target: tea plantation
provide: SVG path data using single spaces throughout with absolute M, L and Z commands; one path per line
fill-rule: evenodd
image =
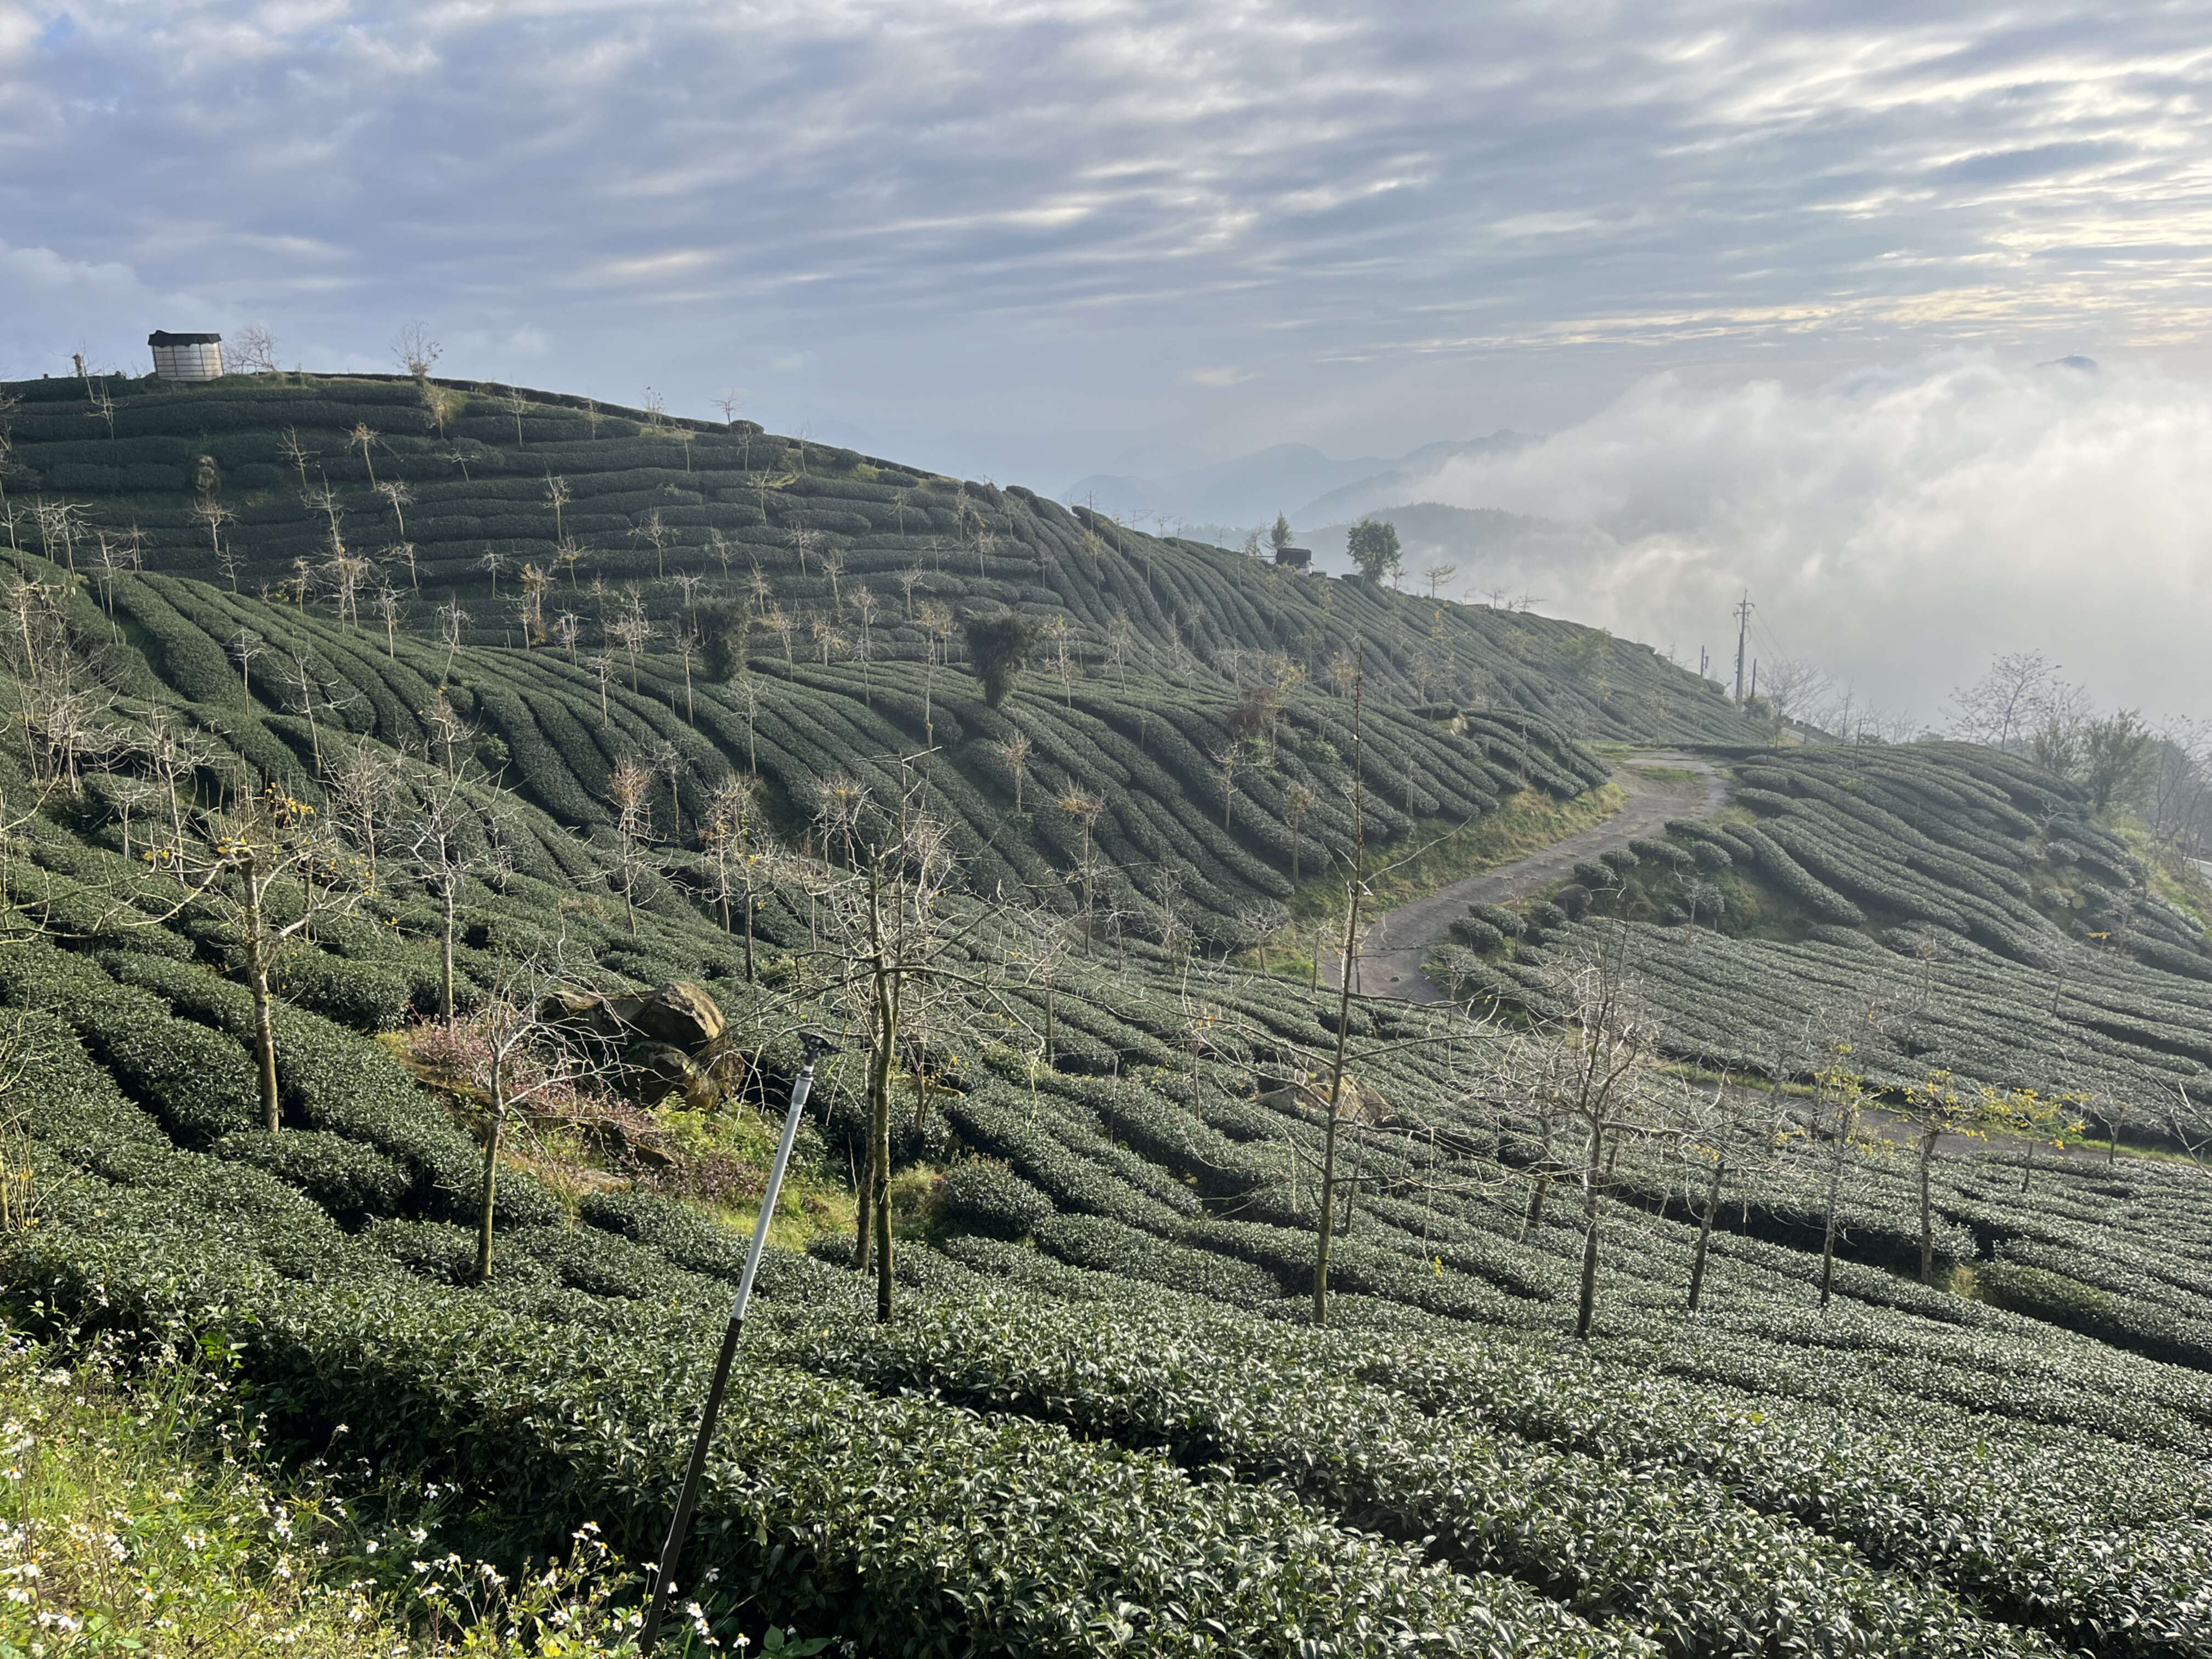
M 838 1036 L 801 1143 L 807 1179 L 835 1187 L 865 1161 L 870 1072 L 853 1000 L 821 974 L 854 845 L 926 812 L 960 878 L 931 903 L 933 966 L 975 1004 L 915 1023 L 898 1054 L 892 1161 L 925 1199 L 900 1236 L 890 1322 L 842 1229 L 770 1259 L 708 1471 L 685 1583 L 726 1637 L 790 1624 L 877 1654 L 2212 1655 L 2212 1217 L 2188 1161 L 2079 1157 L 2006 1138 L 1929 1160 L 1930 1282 L 1921 1282 L 1920 1164 L 1833 1111 L 1898 1103 L 1929 1075 L 2152 1107 L 2212 1060 L 2212 957 L 2075 793 L 2013 759 L 1953 745 L 1753 751 L 1735 712 L 1650 653 L 1555 623 L 1288 575 L 1001 491 L 771 438 L 488 389 L 274 379 L 182 391 L 115 385 L 112 434 L 73 381 L 11 388 L 18 544 L 1 580 L 2 1033 L 21 1074 L 6 1094 L 4 1285 L 18 1326 L 221 1355 L 282 1445 L 441 1485 L 519 1564 L 591 1520 L 632 1561 L 659 1549 L 744 1248 L 710 1206 L 635 1183 L 501 1171 L 489 1274 L 475 1273 L 483 1115 L 423 1073 L 451 940 L 460 1028 L 494 1007 L 526 960 L 605 994 L 690 983 L 726 1023 L 725 1117 L 780 1107 L 807 1026 Z M 1634 848 L 1539 905 L 1473 915 L 1442 959 L 1468 1006 L 1351 1000 L 1235 965 L 1261 906 L 1304 900 L 1357 848 L 1401 847 L 1524 794 L 1572 799 L 1606 775 L 1586 739 L 1730 743 L 1731 809 Z M 199 888 L 179 856 L 191 818 L 265 800 L 336 834 L 252 926 L 301 924 L 275 967 L 276 1127 L 264 1121 L 240 864 Z M 1578 1142 L 1555 1086 L 1576 962 L 1623 963 L 1667 1054 L 1711 1072 L 1643 1066 L 1648 1103 Z M 380 499 L 416 549 L 404 614 L 276 586 L 356 544 Z M 749 951 L 702 836 L 732 771 L 765 781 Z M 995 708 L 927 604 L 1038 622 L 1031 664 Z M 1328 1321 L 1311 1297 L 1338 1045 L 1355 1110 L 1337 1123 Z M 484 545 L 539 568 L 531 620 L 493 609 Z M 815 653 L 764 619 L 805 607 L 848 642 Z M 653 565 L 720 580 L 728 595 L 651 585 Z M 1366 675 L 1355 708 L 1330 665 L 1357 653 Z M 1577 1339 L 1577 1292 L 1594 1262 L 1595 1318 Z M 143 569 L 115 557 L 135 520 Z
M 1666 1008 L 1669 1045 L 1681 1055 L 1759 1076 L 1805 1073 L 1808 1022 L 1867 1008 L 1853 1066 L 1893 1087 L 1911 1084 L 1933 1069 L 2052 1094 L 2084 1091 L 2132 1105 L 2137 1121 L 2161 1120 L 2172 1106 L 2212 1094 L 2212 947 L 2197 915 L 2154 892 L 2146 861 L 2091 816 L 2079 792 L 2014 757 L 1971 744 L 1929 744 L 1754 752 L 1736 757 L 1730 811 L 1716 823 L 1674 823 L 1664 839 L 1633 846 L 1578 872 L 1565 896 L 1579 921 L 1553 906 L 1510 921 L 1517 939 L 1485 922 L 1439 963 L 1472 998 L 1540 990 L 1546 954 L 1600 936 L 1626 939 L 1638 978 Z

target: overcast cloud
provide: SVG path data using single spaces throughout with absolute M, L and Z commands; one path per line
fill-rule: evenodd
M 1084 0 L 1079 3 L 592 0 L 0 3 L 0 375 L 63 368 L 71 349 L 136 368 L 148 329 L 267 324 L 288 361 L 381 368 L 401 323 L 429 321 L 454 372 L 636 398 L 650 383 L 689 413 L 736 389 L 759 418 L 961 471 L 1054 485 L 1100 467 L 1170 470 L 1286 439 L 1374 454 L 1509 426 L 1615 445 L 1584 493 L 1680 514 L 1778 588 L 1831 582 L 1846 555 L 1902 576 L 1914 556 L 2004 541 L 2018 492 L 1972 487 L 2037 443 L 2068 446 L 2084 482 L 2132 478 L 2118 457 L 2140 444 L 2181 460 L 2203 372 L 2212 224 L 2212 8 L 1839 3 L 1404 5 Z M 2083 497 L 2034 541 L 2053 568 L 2108 553 L 2142 501 Z M 1923 414 L 1914 430 L 1955 446 L 1952 472 L 1873 432 L 1919 388 L 1953 415 Z M 2027 366 L 2075 351 L 2117 371 L 2094 394 L 2054 392 Z M 2183 488 L 2164 538 L 2170 575 L 2210 529 Z M 1668 496 L 1670 420 L 1707 448 Z M 1859 502 L 1847 544 L 1810 501 Z M 1863 476 L 1844 479 L 1826 447 L 1839 422 Z M 1936 506 L 2000 518 L 1936 535 Z M 1862 367 L 1890 391 L 1815 391 Z M 1928 353 L 1962 349 L 1982 366 L 1929 371 Z

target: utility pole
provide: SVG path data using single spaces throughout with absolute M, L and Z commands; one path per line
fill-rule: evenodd
M 1709 653 L 1707 648 L 1701 644 L 1698 674 L 1700 678 L 1709 678 Z
M 1735 659 L 1735 697 L 1740 706 L 1745 699 L 1746 644 L 1749 617 L 1755 608 L 1748 598 L 1747 588 L 1734 613 L 1739 623 L 1739 638 Z

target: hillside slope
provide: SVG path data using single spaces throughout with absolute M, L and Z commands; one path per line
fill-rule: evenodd
M 954 480 L 735 423 L 727 427 L 651 416 L 557 394 L 399 379 L 268 376 L 185 386 L 142 380 L 21 382 L 5 386 L 9 542 L 94 573 L 118 566 L 191 575 L 253 592 L 305 581 L 310 600 L 372 611 L 380 584 L 398 588 L 403 621 L 436 634 L 440 603 L 457 599 L 469 614 L 464 637 L 489 644 L 559 640 L 562 612 L 576 614 L 586 642 L 604 641 L 631 587 L 672 641 L 701 633 L 699 606 L 713 597 L 754 596 L 748 640 L 755 654 L 787 654 L 785 634 L 764 620 L 772 605 L 788 620 L 788 655 L 921 662 L 933 644 L 915 607 L 933 598 L 956 615 L 1001 608 L 1067 627 L 1077 672 L 1091 677 L 1115 664 L 1233 690 L 1289 669 L 1332 686 L 1340 659 L 1358 653 L 1376 700 L 1521 710 L 1583 739 L 1745 741 L 1753 735 L 1717 691 L 1637 644 L 1599 641 L 1573 624 L 1464 606 L 1430 605 L 1364 583 L 1297 578 L 1202 544 L 1159 539 L 1015 488 Z M 872 617 L 855 611 L 861 588 L 875 596 Z

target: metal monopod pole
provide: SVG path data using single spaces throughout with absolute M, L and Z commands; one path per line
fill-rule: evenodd
M 750 1294 L 802 1114 L 812 1083 L 816 1061 L 831 1045 L 811 1033 L 802 1037 L 805 1064 L 793 1085 L 778 1149 L 769 1176 L 759 1215 L 722 1343 L 680 1495 L 661 1557 L 653 1598 L 640 1637 L 640 1654 L 648 1656 L 653 1652 L 692 1516 L 711 1440 L 745 1318 Z

